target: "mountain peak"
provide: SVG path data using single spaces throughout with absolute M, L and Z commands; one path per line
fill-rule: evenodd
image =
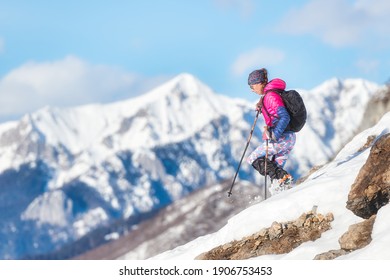
M 178 94 L 187 96 L 208 95 L 213 95 L 213 91 L 206 85 L 194 76 L 190 74 L 186 73 L 182 73 L 173 78 L 150 92 L 149 94 L 145 94 L 150 98 L 152 96 L 159 96 L 176 95 Z
M 345 88 L 359 87 L 363 89 L 363 88 L 371 92 L 374 92 L 380 88 L 381 87 L 377 84 L 363 79 L 357 78 L 340 79 L 335 77 L 325 81 L 321 84 L 314 88 L 312 91 L 319 91 L 323 92 L 336 91 L 338 92 Z
M 193 75 L 189 73 L 184 72 L 174 77 L 171 81 L 176 81 L 178 83 L 201 83 L 199 79 L 198 79 Z

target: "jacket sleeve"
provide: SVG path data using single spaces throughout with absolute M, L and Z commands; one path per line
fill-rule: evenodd
M 277 109 L 277 114 L 278 116 L 279 117 L 274 119 L 274 126 L 272 132 L 275 139 L 278 140 L 283 133 L 290 121 L 290 116 L 285 107 L 283 106 L 279 106 Z
M 278 93 L 274 92 L 270 92 L 266 94 L 263 105 L 264 104 L 263 108 L 265 112 L 264 116 L 267 126 L 271 127 L 273 139 L 274 137 L 277 141 L 283 133 L 287 126 L 290 121 L 290 116 L 286 109 L 282 99 Z

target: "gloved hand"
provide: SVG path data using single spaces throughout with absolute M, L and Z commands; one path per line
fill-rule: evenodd
M 272 132 L 268 126 L 264 126 L 263 139 L 263 140 L 267 140 L 267 139 L 272 141 L 277 142 L 277 138 L 276 140 L 274 133 L 272 133 Z
M 268 126 L 264 126 L 263 137 L 262 135 L 263 140 L 270 140 L 271 138 L 271 134 L 268 128 Z
M 261 98 L 260 100 L 256 105 L 256 111 L 261 111 L 262 105 L 263 107 L 262 100 Z

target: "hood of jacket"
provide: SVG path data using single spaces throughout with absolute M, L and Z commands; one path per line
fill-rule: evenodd
M 264 90 L 265 94 L 266 92 L 274 89 L 279 90 L 285 90 L 286 88 L 286 84 L 284 80 L 277 78 L 276 78 L 272 80 L 265 86 Z

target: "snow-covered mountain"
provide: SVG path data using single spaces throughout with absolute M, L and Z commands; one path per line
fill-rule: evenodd
M 189 74 L 182 74 L 167 83 L 140 97 L 106 105 L 97 104 L 65 109 L 47 107 L 25 116 L 20 121 L 0 124 L 0 243 L 0 257 L 4 259 L 22 258 L 49 253 L 88 235 L 101 228 L 105 228 L 104 234 L 117 229 L 111 225 L 120 225 L 119 235 L 127 231 L 147 215 L 206 185 L 210 185 L 232 177 L 240 159 L 255 114 L 252 103 L 215 94 L 211 89 Z M 333 79 L 310 91 L 301 90 L 310 117 L 306 126 L 299 134 L 297 144 L 287 168 L 297 177 L 313 166 L 324 163 L 332 157 L 354 133 L 360 123 L 366 103 L 375 95 L 380 86 L 361 80 L 341 80 Z M 241 179 L 260 184 L 260 179 L 247 164 L 243 164 L 240 174 Z M 257 129 L 252 139 L 250 150 L 260 142 L 261 130 Z M 98 245 L 100 241 L 95 240 L 87 243 Z M 261 119 L 257 126 L 261 128 L 263 124 Z
M 351 211 L 347 209 L 346 204 L 351 187 L 370 153 L 371 149 L 364 148 L 367 144 L 368 137 L 375 136 L 374 142 L 382 136 L 390 134 L 390 113 L 387 113 L 376 126 L 362 132 L 344 147 L 333 160 L 315 172 L 303 183 L 294 188 L 247 208 L 229 220 L 227 224 L 217 232 L 200 237 L 184 245 L 151 258 L 155 260 L 193 260 L 198 256 L 216 247 L 254 234 L 262 229 L 269 227 L 274 221 L 285 222 L 297 219 L 303 213 L 308 213 L 315 205 L 320 213 L 332 213 L 334 218 L 331 224 L 331 228 L 314 241 L 304 243 L 287 253 L 258 256 L 256 259 L 267 260 L 311 260 L 320 254 L 340 248 L 339 240 L 342 235 L 351 229 L 351 225 L 362 222 L 362 218 L 357 216 Z M 381 207 L 377 213 L 368 245 L 346 254 L 338 257 L 337 259 L 390 260 L 390 253 L 388 249 L 390 245 L 389 233 L 390 227 L 388 222 L 390 214 L 390 205 L 387 198 L 387 204 Z M 349 243 L 354 243 L 364 233 L 358 231 Z M 384 183 L 388 189 L 389 181 L 385 179 Z
M 250 127 L 251 114 L 248 103 L 215 95 L 210 89 L 190 75 L 183 74 L 142 97 L 108 105 L 92 105 L 67 109 L 45 108 L 16 122 L 4 124 L 0 129 L 0 149 L 1 223 L 0 238 L 6 246 L 1 246 L 0 255 L 4 258 L 17 258 L 46 253 L 81 237 L 95 229 L 121 220 L 126 223 L 162 207 L 202 186 L 217 182 L 233 173 L 242 149 L 242 144 Z

